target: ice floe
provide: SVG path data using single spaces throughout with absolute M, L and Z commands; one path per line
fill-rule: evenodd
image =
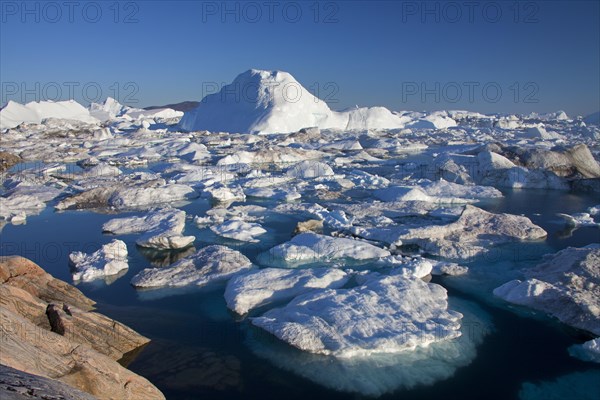
M 141 288 L 179 287 L 191 285 L 202 286 L 211 283 L 226 281 L 237 274 L 247 271 L 253 267 L 249 259 L 238 251 L 219 245 L 213 245 L 203 248 L 193 254 L 178 261 L 174 264 L 165 268 L 146 268 L 132 278 L 131 283 L 134 287 Z
M 361 261 L 385 257 L 390 255 L 389 251 L 360 240 L 334 237 L 316 234 L 311 232 L 307 232 L 296 235 L 289 241 L 274 247 L 268 251 L 267 257 L 266 261 L 270 264 L 276 264 L 282 261 L 291 265 L 298 265 L 332 261 L 344 259 L 356 261 Z
M 568 248 L 551 255 L 547 255 L 544 262 L 531 269 L 525 271 L 525 280 L 512 280 L 494 290 L 495 295 L 511 303 L 525 306 L 548 313 L 568 325 L 600 335 L 600 269 L 600 245 L 595 244 L 580 248 Z
M 182 235 L 185 225 L 186 215 L 185 211 L 174 209 L 160 209 L 153 210 L 144 216 L 112 219 L 104 224 L 102 228 L 104 232 L 111 233 L 117 235 L 137 233 L 144 233 L 135 241 L 139 246 L 161 250 L 168 249 L 177 249 L 184 248 L 192 244 L 195 240 L 195 236 L 186 236 Z
M 293 346 L 313 353 L 343 357 L 363 356 L 379 353 L 392 353 L 427 345 L 440 341 L 453 339 L 460 336 L 460 321 L 462 314 L 448 309 L 447 296 L 445 289 L 438 285 L 397 275 L 384 277 L 373 277 L 360 286 L 348 289 L 334 289 L 324 290 L 299 296 L 283 307 L 270 310 L 263 315 L 252 319 L 253 324 L 264 329 Z

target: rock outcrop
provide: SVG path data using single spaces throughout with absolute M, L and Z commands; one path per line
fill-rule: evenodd
M 0 363 L 27 373 L 56 380 L 102 399 L 164 399 L 162 393 L 148 381 L 123 367 L 117 360 L 123 363 L 125 356 L 150 341 L 121 323 L 93 311 L 94 302 L 74 287 L 53 277 L 31 261 L 21 257 L 0 257 L 0 331 L 2 335 L 2 350 L 0 354 Z

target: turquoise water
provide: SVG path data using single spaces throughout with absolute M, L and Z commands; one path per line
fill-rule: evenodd
M 76 285 L 88 296 L 98 302 L 98 310 L 127 324 L 153 340 L 128 368 L 145 376 L 158 386 L 169 399 L 233 398 L 296 399 L 318 398 L 339 399 L 365 397 L 359 394 L 344 392 L 347 388 L 374 383 L 391 391 L 382 395 L 383 399 L 435 399 L 439 398 L 486 399 L 517 399 L 522 383 L 550 381 L 571 373 L 599 373 L 600 367 L 569 357 L 567 347 L 588 339 L 587 335 L 531 311 L 511 307 L 493 298 L 489 289 L 518 275 L 520 269 L 535 265 L 543 254 L 571 246 L 581 246 L 600 241 L 600 230 L 596 228 L 581 228 L 569 233 L 555 214 L 580 212 L 599 202 L 592 196 L 552 191 L 507 190 L 504 198 L 477 204 L 488 211 L 525 214 L 549 233 L 546 241 L 506 246 L 482 260 L 473 260 L 469 265 L 472 273 L 465 277 L 437 277 L 433 280 L 448 288 L 452 304 L 468 316 L 473 333 L 465 336 L 474 344 L 457 350 L 456 358 L 467 357 L 462 353 L 476 349 L 472 357 L 459 366 L 453 366 L 445 360 L 431 362 L 430 357 L 447 357 L 448 349 L 433 350 L 421 358 L 405 355 L 362 361 L 343 362 L 299 352 L 256 328 L 226 309 L 222 285 L 199 289 L 136 291 L 128 282 L 138 271 L 151 265 L 175 259 L 183 254 L 142 251 L 135 246 L 136 235 L 118 236 L 128 244 L 130 259 L 128 273 L 113 282 L 98 281 Z M 54 212 L 50 206 L 38 216 L 28 217 L 26 225 L 4 227 L 1 234 L 1 254 L 21 254 L 35 261 L 56 277 L 71 282 L 67 255 L 74 250 L 92 252 L 112 238 L 101 233 L 102 224 L 115 216 L 85 211 Z M 264 243 L 244 245 L 217 237 L 208 229 L 199 229 L 190 220 L 186 233 L 196 235 L 195 249 L 214 243 L 223 243 L 238 249 L 255 261 L 259 253 L 290 238 L 295 225 L 293 217 L 271 216 L 264 222 L 268 232 Z M 190 215 L 203 215 L 210 206 L 206 200 L 199 199 L 182 207 Z

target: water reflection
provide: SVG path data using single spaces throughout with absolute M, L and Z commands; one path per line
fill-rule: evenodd
M 183 258 L 184 258 L 193 254 L 196 252 L 196 248 L 193 246 L 188 247 L 184 249 L 176 250 L 159 250 L 137 246 L 137 249 L 142 256 L 154 267 L 167 267 Z

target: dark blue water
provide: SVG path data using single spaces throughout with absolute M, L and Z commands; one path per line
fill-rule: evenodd
M 118 236 L 127 243 L 130 255 L 129 269 L 124 276 L 109 284 L 103 281 L 77 285 L 86 295 L 98 302 L 98 310 L 126 324 L 153 340 L 128 367 L 151 380 L 171 399 L 223 398 L 299 399 L 316 398 L 339 399 L 364 397 L 327 388 L 292 372 L 294 368 L 260 356 L 254 345 L 271 346 L 281 352 L 281 360 L 293 359 L 295 350 L 279 342 L 228 311 L 223 298 L 223 285 L 191 290 L 137 292 L 129 283 L 132 276 L 152 264 L 175 259 L 177 254 L 159 254 L 137 249 L 135 243 L 136 235 Z M 594 196 L 553 191 L 508 190 L 504 198 L 478 204 L 489 211 L 525 214 L 549 233 L 545 241 L 520 245 L 498 253 L 495 259 L 473 261 L 474 278 L 442 277 L 433 279 L 448 288 L 451 299 L 475 303 L 491 322 L 491 327 L 477 348 L 477 355 L 468 365 L 457 368 L 448 378 L 382 395 L 382 399 L 516 399 L 523 382 L 540 382 L 575 372 L 600 372 L 600 367 L 574 359 L 566 352 L 569 346 L 590 339 L 586 334 L 564 326 L 550 318 L 522 309 L 514 309 L 496 300 L 476 280 L 490 270 L 498 280 L 504 279 L 502 268 L 506 263 L 512 274 L 537 263 L 543 253 L 553 252 L 568 246 L 581 246 L 600 241 L 600 229 L 583 227 L 570 233 L 555 214 L 580 212 L 599 202 Z M 0 250 L 3 255 L 18 254 L 33 260 L 57 278 L 71 282 L 68 261 L 69 252 L 76 250 L 92 252 L 112 238 L 101 233 L 102 224 L 115 216 L 82 211 L 56 212 L 49 208 L 37 216 L 29 217 L 26 225 L 3 227 Z M 269 237 L 266 243 L 245 245 L 218 238 L 209 229 L 199 229 L 189 222 L 186 233 L 196 235 L 195 249 L 211 243 L 223 243 L 238 249 L 255 261 L 261 251 L 289 239 L 295 225 L 293 219 L 276 216 L 265 221 Z M 205 200 L 199 199 L 183 207 L 190 215 L 202 215 L 210 206 Z M 327 371 L 326 360 L 319 363 Z

